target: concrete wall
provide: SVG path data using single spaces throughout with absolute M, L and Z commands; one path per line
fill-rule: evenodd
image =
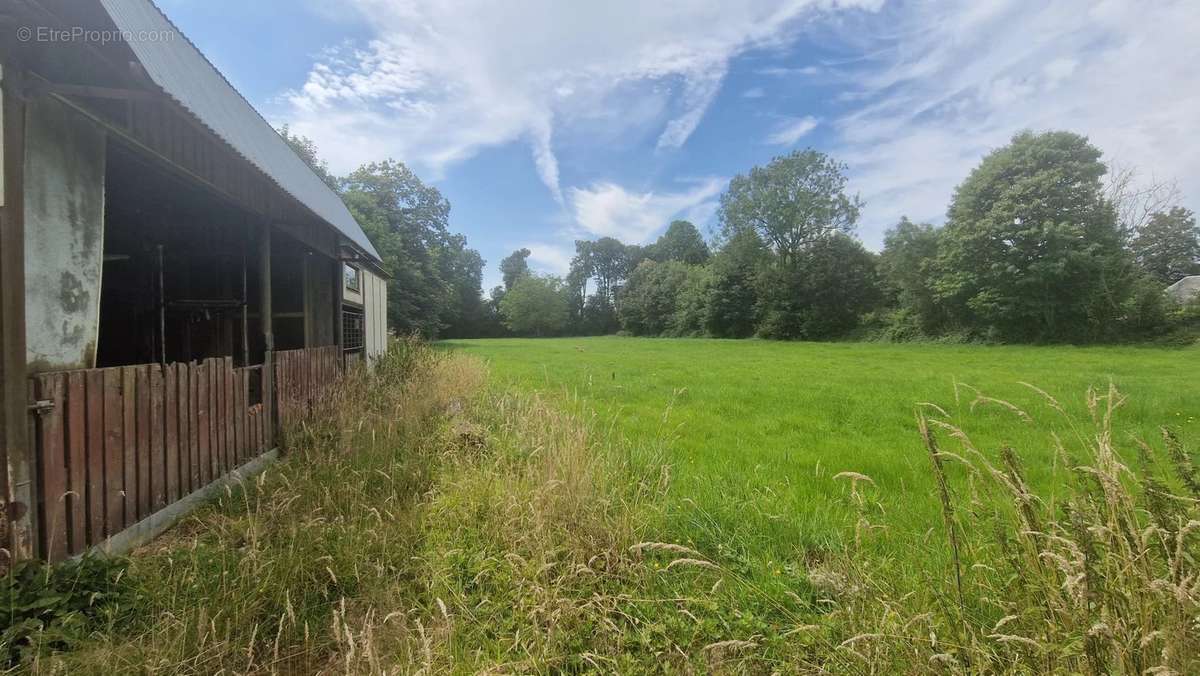
M 386 280 L 366 269 L 362 269 L 362 303 L 364 310 L 364 347 L 365 355 L 369 363 L 387 351 L 387 287 Z
M 25 183 L 25 262 L 27 359 L 31 372 L 94 366 L 99 322 L 99 310 L 103 260 L 104 218 L 105 139 L 102 129 L 52 99 L 44 97 L 31 101 L 27 109 Z

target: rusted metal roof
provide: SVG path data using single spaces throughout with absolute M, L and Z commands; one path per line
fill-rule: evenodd
M 153 82 L 247 160 L 273 180 L 281 188 L 378 261 L 380 256 L 343 202 L 288 145 L 274 129 L 150 0 L 99 0 L 118 28 L 131 36 L 127 43 Z

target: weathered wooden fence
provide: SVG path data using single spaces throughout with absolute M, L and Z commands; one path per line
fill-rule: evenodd
M 33 423 L 37 458 L 39 555 L 54 562 L 86 550 L 217 479 L 272 447 L 272 425 L 263 403 L 250 403 L 262 393 L 261 367 L 234 368 L 230 357 L 161 366 L 157 364 L 46 373 L 30 378 L 30 399 L 36 402 Z
M 314 402 L 326 395 L 339 379 L 343 371 L 342 350 L 338 345 L 274 352 L 276 387 L 280 427 L 287 427 L 309 412 Z

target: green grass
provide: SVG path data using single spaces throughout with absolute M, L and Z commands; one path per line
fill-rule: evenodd
M 1085 393 L 1091 385 L 1103 390 L 1112 382 L 1130 399 L 1113 426 L 1118 436 L 1157 439 L 1160 424 L 1175 425 L 1186 443 L 1200 439 L 1200 350 L 1196 348 L 964 346 L 928 344 L 812 343 L 601 337 L 587 338 L 447 341 L 443 345 L 485 358 L 498 381 L 584 403 L 635 443 L 670 437 L 665 461 L 673 475 L 664 535 L 711 552 L 733 549 L 748 561 L 755 577 L 772 575 L 779 566 L 840 546 L 852 534 L 856 517 L 847 482 L 832 479 L 841 471 L 859 472 L 872 477 L 888 529 L 874 544 L 903 568 L 923 569 L 930 557 L 945 557 L 941 539 L 931 548 L 911 546 L 941 524 L 933 477 L 914 421 L 917 402 L 930 402 L 969 422 L 973 440 L 992 458 L 1005 443 L 1020 452 L 1034 489 L 1053 494 L 1062 478 L 1048 449 L 1047 430 L 1071 437 L 1071 425 L 1022 382 L 1033 384 L 1058 398 L 1071 413 L 1086 420 Z M 976 394 L 955 382 L 1017 405 L 1035 419 L 1031 425 L 1000 405 L 968 406 Z

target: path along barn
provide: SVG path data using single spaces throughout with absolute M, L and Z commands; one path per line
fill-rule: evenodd
M 3 179 L 0 194 L 0 312 L 4 521 L 0 524 L 7 560 L 36 557 L 59 560 L 98 545 L 120 548 L 153 533 L 238 467 L 257 466 L 274 446 L 278 422 L 315 397 L 351 362 L 369 360 L 383 351 L 386 339 L 386 286 L 378 254 L 339 198 L 149 0 L 6 0 L 0 11 Z

